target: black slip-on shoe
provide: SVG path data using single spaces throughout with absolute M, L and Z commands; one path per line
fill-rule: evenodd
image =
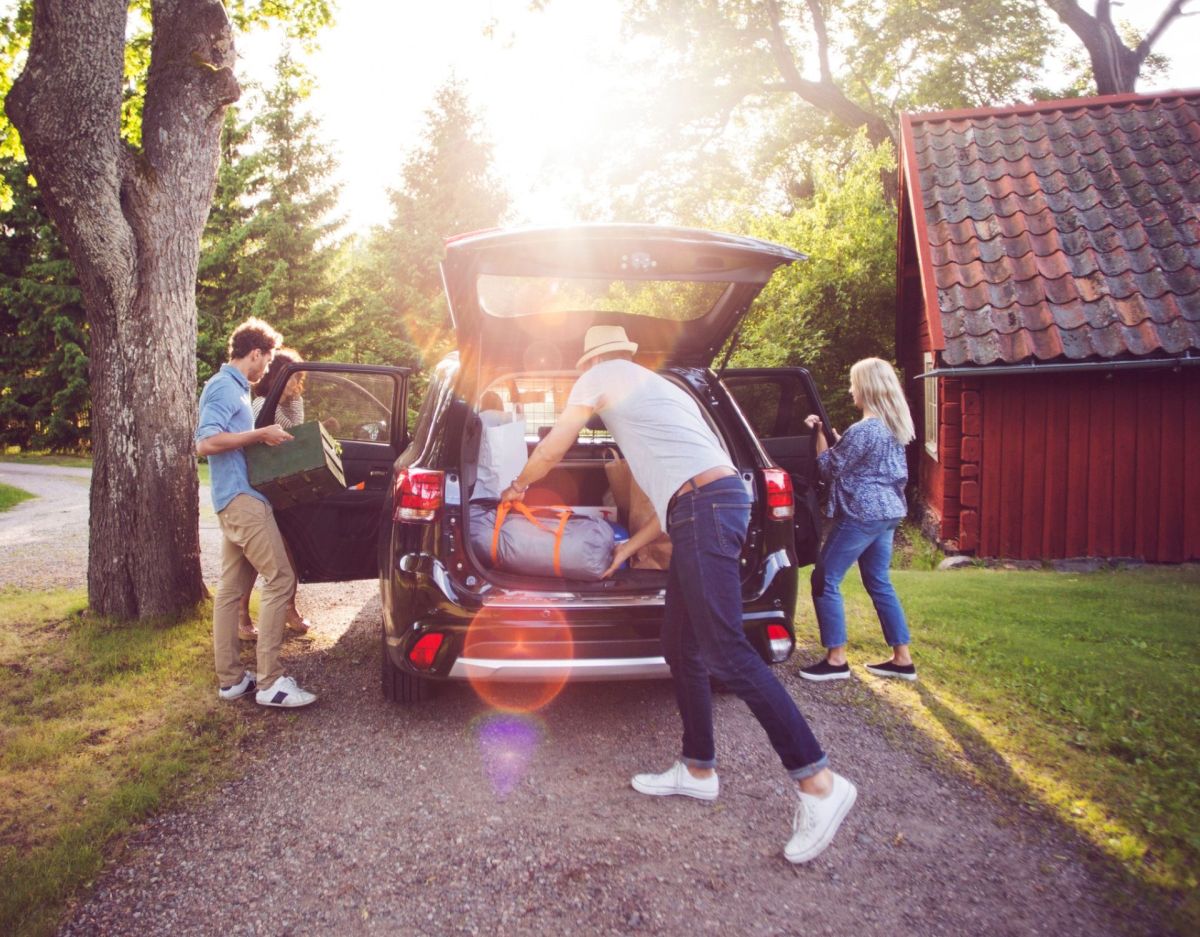
M 836 665 L 831 665 L 826 657 L 819 662 L 799 669 L 799 674 L 802 678 L 812 681 L 825 681 L 850 679 L 850 669 L 848 664 Z
M 917 677 L 915 666 L 911 664 L 902 666 L 889 660 L 881 663 L 865 665 L 865 669 L 870 673 L 882 677 L 892 677 L 911 681 L 915 681 Z

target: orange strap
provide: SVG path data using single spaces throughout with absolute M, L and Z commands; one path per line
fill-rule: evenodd
M 498 565 L 497 557 L 498 551 L 498 543 L 500 534 L 501 526 L 509 511 L 510 507 L 513 502 L 503 502 L 498 506 L 495 523 L 491 547 L 491 557 L 493 565 Z
M 562 541 L 565 530 L 565 526 L 572 512 L 568 509 L 559 514 L 559 525 L 555 533 L 555 542 L 553 556 L 553 563 L 556 576 L 561 576 L 560 556 Z
M 551 530 L 538 520 L 533 511 L 520 501 L 503 502 L 498 506 L 491 547 L 491 556 L 493 564 L 497 564 L 498 546 L 501 527 L 511 509 L 515 509 L 538 528 L 550 534 Z M 553 555 L 553 566 L 556 575 L 561 576 L 560 554 L 566 524 L 573 513 L 569 508 L 564 507 L 558 512 L 559 524 L 554 532 L 555 540 Z

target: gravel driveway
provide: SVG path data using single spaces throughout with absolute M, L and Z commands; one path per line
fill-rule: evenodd
M 680 732 L 670 686 L 664 682 L 572 685 L 537 714 L 503 714 L 488 707 L 466 686 L 450 687 L 431 703 L 406 708 L 385 703 L 378 690 L 380 602 L 374 582 L 302 587 L 300 606 L 316 623 L 314 638 L 285 644 L 286 667 L 322 698 L 313 708 L 293 714 L 249 709 L 253 717 L 272 721 L 271 742 L 244 778 L 227 785 L 202 805 L 152 819 L 73 911 L 60 932 L 65 935 L 537 934 L 554 933 L 921 935 L 1088 935 L 1161 932 L 1143 909 L 1124 908 L 1072 837 L 1045 816 L 976 788 L 921 757 L 907 728 L 873 717 L 860 682 L 814 688 L 796 678 L 794 662 L 778 671 L 842 771 L 859 785 L 860 799 L 830 849 L 807 867 L 792 867 L 781 857 L 793 806 L 785 776 L 758 725 L 735 697 L 718 697 L 716 708 L 722 791 L 716 803 L 639 796 L 627 784 L 633 772 L 670 765 Z M 0 521 L 0 581 L 18 546 Z

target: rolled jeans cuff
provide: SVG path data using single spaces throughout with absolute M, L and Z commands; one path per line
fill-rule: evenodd
M 811 764 L 798 768 L 789 770 L 788 774 L 794 780 L 798 781 L 812 776 L 829 766 L 829 761 L 828 756 L 823 755 L 819 760 Z
M 685 756 L 681 756 L 681 761 L 686 765 L 693 768 L 702 769 L 715 769 L 716 765 L 716 759 L 698 759 Z

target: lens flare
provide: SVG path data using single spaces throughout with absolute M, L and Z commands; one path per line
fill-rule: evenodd
M 529 716 L 506 714 L 491 714 L 478 721 L 476 734 L 483 769 L 498 799 L 504 799 L 515 790 L 527 774 L 529 766 L 542 734 L 541 727 Z
M 469 628 L 464 642 L 463 657 L 495 663 L 527 664 L 524 673 L 513 673 L 514 680 L 494 679 L 492 666 L 475 670 L 468 667 L 468 678 L 477 695 L 490 706 L 505 713 L 530 713 L 545 707 L 560 693 L 567 680 L 567 666 L 574 656 L 573 634 L 558 611 L 547 609 L 542 619 L 535 621 L 508 621 L 503 607 L 489 606 L 480 611 Z M 541 676 L 528 672 L 542 663 L 558 672 Z

